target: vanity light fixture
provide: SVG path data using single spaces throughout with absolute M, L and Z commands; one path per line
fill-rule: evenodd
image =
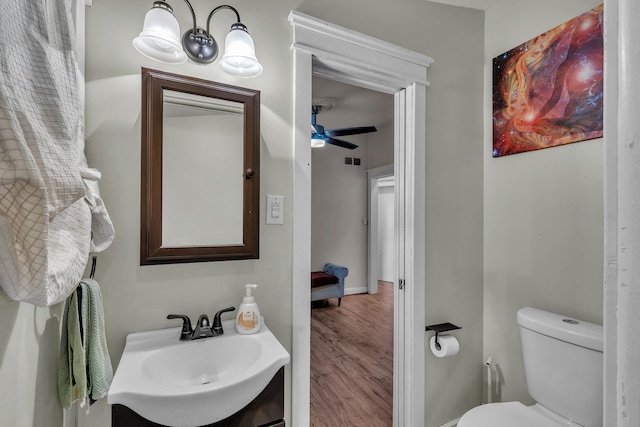
M 255 55 L 254 43 L 245 25 L 241 23 L 239 13 L 234 7 L 227 5 L 222 5 L 215 8 L 209 13 L 206 24 L 206 30 L 197 27 L 195 12 L 192 6 L 188 0 L 184 0 L 190 10 L 192 17 L 193 26 L 184 33 L 180 42 L 180 28 L 171 6 L 163 0 L 154 1 L 153 6 L 146 14 L 142 32 L 133 41 L 133 46 L 142 54 L 157 61 L 174 64 L 180 64 L 185 62 L 189 59 L 200 64 L 208 64 L 216 60 L 219 52 L 218 44 L 210 33 L 210 22 L 214 14 L 223 9 L 228 9 L 234 12 L 237 18 L 225 40 L 225 52 L 220 62 L 222 70 L 233 75 L 243 77 L 254 77 L 260 74 L 263 69 Z

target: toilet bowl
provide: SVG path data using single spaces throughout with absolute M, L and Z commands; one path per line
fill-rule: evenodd
M 538 404 L 531 406 L 526 406 L 519 402 L 505 402 L 503 403 L 495 403 L 483 405 L 476 407 L 467 412 L 457 423 L 457 427 L 581 427 L 580 425 L 573 422 L 550 411 Z
M 492 403 L 474 408 L 464 414 L 456 427 L 601 427 L 603 422 L 602 394 L 603 380 L 602 374 L 603 364 L 603 333 L 601 325 L 578 320 L 532 308 L 527 307 L 518 311 L 517 320 L 519 324 L 528 393 L 537 403 L 529 407 L 519 402 Z

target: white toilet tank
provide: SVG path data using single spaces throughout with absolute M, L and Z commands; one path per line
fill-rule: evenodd
M 529 395 L 540 404 L 552 411 L 585 427 L 601 427 L 603 422 L 603 329 L 601 325 L 576 320 L 526 306 L 518 311 L 517 318 L 520 328 L 526 379 Z

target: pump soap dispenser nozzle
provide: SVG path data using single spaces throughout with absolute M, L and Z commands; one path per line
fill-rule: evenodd
M 243 297 L 243 302 L 247 302 L 247 303 L 256 301 L 252 294 L 253 290 L 255 290 L 256 289 L 258 285 L 256 284 L 246 284 L 245 287 L 245 297 Z

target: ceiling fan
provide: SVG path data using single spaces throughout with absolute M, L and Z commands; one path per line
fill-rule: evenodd
M 336 137 L 375 132 L 378 130 L 373 126 L 353 127 L 327 130 L 322 126 L 317 124 L 316 117 L 319 112 L 323 109 L 329 109 L 333 106 L 333 102 L 326 102 L 323 100 L 314 100 L 312 106 L 312 128 L 311 141 L 312 147 L 322 147 L 325 143 L 353 150 L 359 146 L 345 140 L 334 138 Z

